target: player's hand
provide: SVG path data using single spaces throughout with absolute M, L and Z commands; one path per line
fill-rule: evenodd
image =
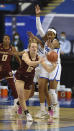
M 43 63 L 45 61 L 45 57 L 40 57 L 40 63 Z
M 53 61 L 52 64 L 54 68 L 55 69 L 57 65 L 56 61 L 55 64 Z
M 40 15 L 41 11 L 39 5 L 36 5 L 35 7 L 35 11 L 36 15 Z
M 34 37 L 33 33 L 28 31 L 27 33 L 30 38 L 34 38 Z
M 14 55 L 13 51 L 8 51 L 9 56 L 10 55 Z

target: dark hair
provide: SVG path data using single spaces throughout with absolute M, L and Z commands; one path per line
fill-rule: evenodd
M 62 34 L 66 35 L 66 33 L 64 32 L 59 33 Z
M 18 35 L 19 37 L 19 33 L 15 32 L 13 36 Z
M 15 40 L 15 36 L 18 35 L 20 40 L 20 36 L 19 33 L 15 32 L 13 35 L 13 42 Z

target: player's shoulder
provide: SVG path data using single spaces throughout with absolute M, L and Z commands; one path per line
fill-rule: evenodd
M 28 54 L 27 50 L 26 52 L 25 50 L 24 53 L 23 52 L 22 57 L 29 55 Z

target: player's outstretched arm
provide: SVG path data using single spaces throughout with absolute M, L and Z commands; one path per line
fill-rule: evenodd
M 29 57 L 27 52 L 25 52 L 22 57 L 22 61 L 23 59 L 27 65 L 31 66 L 35 66 L 39 64 L 40 63 L 40 59 L 37 61 L 31 61 Z
M 36 19 L 36 27 L 38 31 L 40 36 L 43 37 L 45 36 L 45 33 L 42 27 L 40 19 L 40 13 L 41 11 L 39 5 L 36 5 L 35 7 Z
M 36 40 L 38 44 L 40 44 L 43 49 L 44 47 L 44 46 L 41 40 L 31 32 L 28 31 L 27 33 L 30 39 L 35 39 Z

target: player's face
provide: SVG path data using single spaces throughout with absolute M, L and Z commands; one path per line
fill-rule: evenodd
M 48 31 L 47 36 L 48 41 L 49 40 L 53 40 L 55 38 L 55 34 L 51 31 Z
M 29 49 L 31 53 L 36 54 L 37 54 L 37 43 L 31 43 L 30 48 Z
M 10 43 L 10 37 L 8 36 L 4 36 L 3 41 L 3 43 L 9 45 Z

